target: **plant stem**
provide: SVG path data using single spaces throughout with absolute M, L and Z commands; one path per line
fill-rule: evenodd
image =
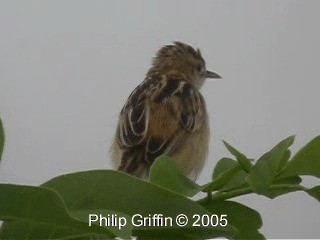
M 284 184 L 275 184 L 277 185 L 272 185 L 270 186 L 270 190 L 282 189 L 285 188 L 298 191 L 304 191 L 308 190 L 307 188 L 300 185 Z
M 232 191 L 226 192 L 218 192 L 214 194 L 213 193 L 212 200 L 223 200 L 239 196 L 251 193 L 253 193 L 252 189 L 249 187 L 243 187 L 245 188 L 236 189 Z
M 211 199 L 208 197 L 209 195 L 205 198 L 201 199 L 196 202 L 200 203 L 204 203 L 209 201 L 224 200 L 229 199 L 235 197 L 241 196 L 247 194 L 253 193 L 254 191 L 249 187 L 244 187 L 242 188 L 237 189 L 227 192 L 216 192 L 216 193 L 212 195 Z M 275 185 L 271 185 L 269 189 L 271 190 L 284 189 L 284 188 L 289 189 L 296 191 L 305 191 L 308 189 L 304 187 L 299 185 L 283 184 L 277 184 Z

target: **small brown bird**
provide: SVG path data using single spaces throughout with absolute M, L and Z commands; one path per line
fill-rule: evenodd
M 189 45 L 179 42 L 174 42 L 174 44 L 165 46 L 160 49 L 153 61 L 152 66 L 147 73 L 145 80 L 135 88 L 128 98 L 121 111 L 113 144 L 111 148 L 112 158 L 119 170 L 143 178 L 147 177 L 150 167 L 158 155 L 165 154 L 171 156 L 178 164 L 186 176 L 196 178 L 202 169 L 208 151 L 209 135 L 209 128 L 205 100 L 199 91 L 206 78 L 221 78 L 218 74 L 206 70 L 206 65 L 199 49 L 195 49 Z

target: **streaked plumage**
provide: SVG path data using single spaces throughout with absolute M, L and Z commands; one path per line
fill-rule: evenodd
M 119 120 L 112 149 L 112 157 L 119 170 L 141 177 L 147 176 L 150 167 L 156 157 L 165 153 L 175 159 L 185 174 L 191 176 L 196 177 L 201 170 L 208 150 L 209 134 L 209 129 L 205 101 L 199 90 L 206 77 L 219 77 L 219 75 L 206 70 L 205 63 L 199 50 L 195 50 L 187 44 L 176 42 L 172 45 L 165 46 L 159 50 L 151 68 L 148 72 L 144 81 L 136 87 L 127 100 L 120 113 Z

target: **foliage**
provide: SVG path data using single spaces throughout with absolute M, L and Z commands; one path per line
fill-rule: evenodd
M 254 163 L 249 158 L 224 141 L 225 146 L 235 158 L 223 158 L 216 164 L 212 177 L 212 181 L 202 187 L 184 176 L 174 161 L 167 156 L 159 156 L 152 166 L 150 172 L 149 181 L 144 181 L 124 173 L 110 170 L 98 170 L 79 172 L 59 176 L 37 187 L 8 184 L 0 184 L 0 219 L 5 221 L 0 230 L 0 239 L 113 239 L 117 237 L 128 239 L 135 235 L 140 239 L 204 239 L 220 237 L 225 237 L 231 239 L 265 239 L 259 231 L 262 225 L 261 215 L 256 211 L 230 199 L 244 194 L 255 193 L 271 198 L 294 191 L 304 191 L 311 196 L 320 201 L 320 185 L 309 189 L 301 185 L 300 175 L 308 175 L 320 177 L 320 136 L 316 137 L 299 151 L 290 159 L 291 154 L 289 148 L 293 143 L 295 137 L 292 136 L 283 140 Z M 190 220 L 185 226 L 181 227 L 174 220 L 172 225 L 165 227 L 154 226 L 144 227 L 134 226 L 130 219 L 136 214 L 146 216 L 158 214 L 175 219 L 180 214 L 184 214 Z M 118 220 L 127 219 L 127 223 L 121 227 L 110 224 L 100 227 L 96 221 L 89 227 L 89 214 L 95 214 L 103 216 L 116 216 Z M 207 218 L 201 219 L 200 226 L 194 227 L 195 215 L 204 216 L 215 219 L 214 226 L 212 221 L 206 222 Z M 0 160 L 2 152 L 4 140 L 3 128 L 0 119 Z M 191 200 L 201 192 L 205 192 L 207 196 L 199 200 Z M 223 215 L 227 221 L 225 226 L 221 226 Z

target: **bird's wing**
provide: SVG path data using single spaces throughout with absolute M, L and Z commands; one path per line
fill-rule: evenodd
M 184 82 L 181 90 L 177 93 L 178 95 L 180 106 L 179 121 L 183 128 L 190 132 L 193 132 L 201 128 L 204 121 L 205 116 L 205 102 L 200 92 L 194 87 L 191 84 Z
M 131 173 L 136 171 L 140 164 L 150 165 L 156 157 L 162 154 L 171 154 L 177 151 L 191 133 L 201 128 L 205 115 L 205 104 L 203 98 L 198 90 L 190 84 L 178 77 L 167 77 L 163 76 L 155 82 L 154 79 L 147 79 L 135 89 L 129 97 L 121 112 L 117 132 L 117 141 L 120 147 L 123 151 L 120 168 L 122 170 Z
M 127 148 L 134 147 L 138 145 L 143 142 L 146 137 L 149 124 L 150 110 L 148 101 L 155 91 L 159 90 L 159 83 L 156 81 L 152 81 L 152 79 L 145 79 L 142 83 L 138 85 L 128 98 L 120 113 L 120 115 L 117 130 L 117 141 L 121 148 Z

